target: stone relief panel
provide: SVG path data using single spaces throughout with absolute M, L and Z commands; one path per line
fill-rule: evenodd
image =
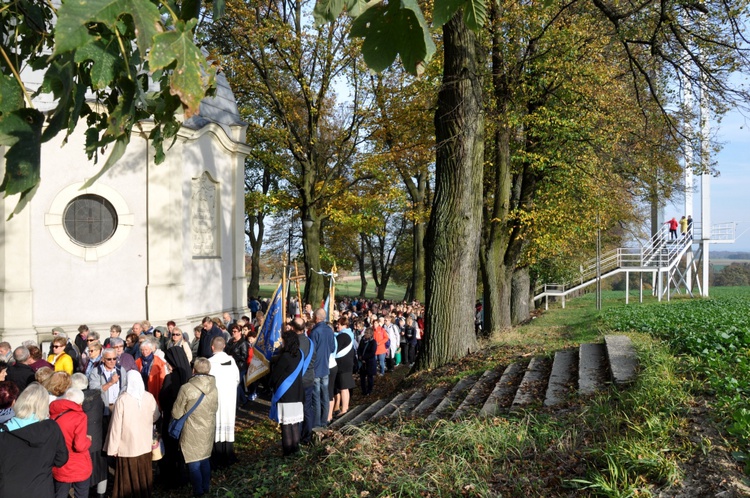
M 211 178 L 208 172 L 204 172 L 199 178 L 192 178 L 191 212 L 192 251 L 193 257 L 219 257 L 220 228 L 219 207 L 219 184 Z

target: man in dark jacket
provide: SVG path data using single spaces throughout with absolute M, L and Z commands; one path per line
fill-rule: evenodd
M 203 330 L 200 337 L 200 341 L 198 351 L 198 357 L 210 358 L 214 355 L 211 347 L 213 339 L 216 337 L 224 337 L 221 330 L 212 320 L 209 316 L 205 316 L 202 321 L 202 326 Z
M 304 408 L 304 419 L 300 427 L 300 444 L 310 444 L 312 441 L 312 431 L 314 418 L 313 397 L 314 382 L 315 376 L 314 370 L 315 360 L 315 352 L 313 348 L 312 353 L 312 358 L 307 369 L 303 374 L 303 378 L 304 400 L 303 404 Z M 300 347 L 306 358 L 310 355 L 312 343 L 310 339 L 306 336 L 304 321 L 298 317 L 292 321 L 292 327 L 299 337 Z
M 314 385 L 312 397 L 313 412 L 313 428 L 327 425 L 330 402 L 330 398 L 328 385 L 329 381 L 329 366 L 336 347 L 335 336 L 333 330 L 326 322 L 326 311 L 322 307 L 314 313 L 315 324 L 310 333 L 310 338 L 314 345 L 315 354 L 314 367 Z
M 78 333 L 74 339 L 74 343 L 77 348 L 79 352 L 86 352 L 88 344 L 87 341 L 89 330 L 88 325 L 83 324 L 78 327 Z
M 31 358 L 29 350 L 26 347 L 22 346 L 15 349 L 13 353 L 15 364 L 9 366 L 7 370 L 7 376 L 6 380 L 12 381 L 18 386 L 19 391 L 23 391 L 27 385 L 35 380 L 35 373 L 33 369 L 30 365 L 33 361 Z

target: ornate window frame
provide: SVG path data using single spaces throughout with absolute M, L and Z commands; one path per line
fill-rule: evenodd
M 74 183 L 62 189 L 54 198 L 44 218 L 44 222 L 56 243 L 64 250 L 89 262 L 95 262 L 100 258 L 113 252 L 123 244 L 134 224 L 135 217 L 124 198 L 114 189 L 104 184 L 100 181 L 96 181 L 89 189 L 81 190 L 84 182 Z M 117 215 L 117 226 L 111 237 L 99 245 L 93 246 L 84 246 L 71 239 L 64 227 L 64 214 L 67 207 L 73 200 L 85 194 L 97 195 L 107 200 L 113 207 Z

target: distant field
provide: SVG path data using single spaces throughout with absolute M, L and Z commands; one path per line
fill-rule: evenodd
M 341 281 L 337 281 L 336 288 L 336 297 L 348 296 L 351 297 L 358 295 L 360 290 L 360 281 L 358 276 L 356 277 L 348 277 Z M 385 293 L 385 299 L 390 300 L 400 301 L 404 298 L 405 288 L 402 286 L 394 284 L 389 284 Z M 261 282 L 260 287 L 260 297 L 271 297 L 278 285 L 278 282 Z M 371 276 L 368 280 L 368 284 L 366 293 L 366 297 L 375 299 L 376 295 L 376 288 Z M 304 293 L 304 287 L 303 285 L 300 292 Z M 296 293 L 296 290 L 291 291 Z
M 733 263 L 750 263 L 750 259 L 735 259 L 715 258 L 711 258 L 710 261 L 713 266 L 715 271 L 720 271 L 725 267 L 730 265 Z

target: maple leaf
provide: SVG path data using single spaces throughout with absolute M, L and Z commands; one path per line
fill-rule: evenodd
M 121 16 L 128 14 L 132 18 L 135 28 L 137 44 L 142 53 L 146 53 L 151 47 L 153 38 L 159 33 L 164 31 L 158 7 L 149 0 L 66 0 L 57 11 L 58 18 L 55 28 L 55 42 L 54 55 L 77 49 L 87 44 L 91 37 L 89 30 L 89 24 L 93 22 L 103 23 L 114 31 Z
M 150 68 L 155 71 L 168 68 L 174 64 L 169 80 L 170 84 L 170 93 L 179 97 L 185 108 L 185 114 L 187 118 L 199 112 L 200 103 L 205 94 L 205 89 L 212 84 L 215 76 L 215 69 L 209 65 L 201 51 L 195 45 L 193 39 L 193 29 L 197 23 L 197 19 L 192 19 L 188 23 L 178 22 L 173 31 L 162 33 L 156 36 L 153 48 L 149 56 Z
M 410 74 L 421 74 L 426 63 L 435 52 L 435 46 L 422 13 L 416 1 L 412 0 L 404 0 L 400 2 L 391 2 L 387 5 L 381 4 L 374 5 L 366 10 L 353 21 L 350 36 L 364 38 L 362 52 L 366 63 L 373 71 L 381 72 L 393 63 L 398 54 L 401 58 L 404 66 Z

